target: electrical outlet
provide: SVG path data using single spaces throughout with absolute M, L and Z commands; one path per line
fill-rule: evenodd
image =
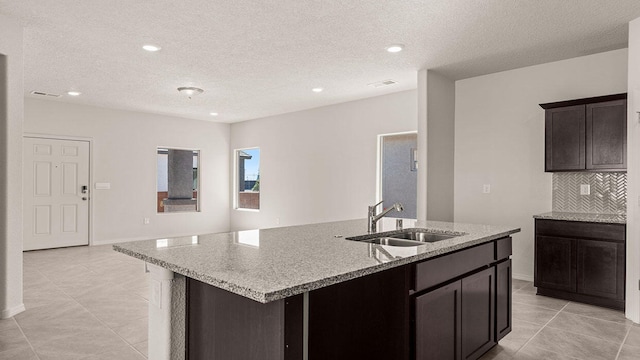
M 280 223 L 280 219 L 278 216 L 275 220 L 276 225 L 279 225 Z
M 487 194 L 491 192 L 491 185 L 489 184 L 484 184 L 483 187 L 483 193 Z
M 580 194 L 583 195 L 590 195 L 590 185 L 588 184 L 581 184 L 580 187 Z
M 143 224 L 146 225 L 150 224 L 150 218 L 145 217 L 144 219 L 143 217 Z

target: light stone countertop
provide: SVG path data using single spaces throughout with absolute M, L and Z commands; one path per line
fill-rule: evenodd
M 204 235 L 123 243 L 113 245 L 114 250 L 170 270 L 174 272 L 263 303 L 270 302 L 395 267 L 415 262 L 503 237 L 521 231 L 515 227 L 480 225 L 427 221 L 404 220 L 404 229 L 420 228 L 443 233 L 463 233 L 467 235 L 413 247 L 394 247 L 347 240 L 343 238 L 366 235 L 367 223 L 366 219 L 317 224 Z M 395 218 L 385 218 L 378 223 L 379 233 L 395 230 Z
M 626 224 L 626 214 L 606 214 L 584 213 L 561 212 L 553 211 L 532 216 L 536 219 L 560 220 L 567 221 L 590 222 L 599 223 Z

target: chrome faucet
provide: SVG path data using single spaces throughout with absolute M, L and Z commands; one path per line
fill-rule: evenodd
M 404 210 L 402 203 L 395 203 L 392 207 L 386 208 L 388 209 L 382 211 L 380 214 L 376 214 L 376 207 L 384 202 L 380 200 L 380 202 L 372 206 L 368 206 L 368 233 L 373 233 L 377 232 L 377 222 L 383 217 L 393 210 L 400 212 Z

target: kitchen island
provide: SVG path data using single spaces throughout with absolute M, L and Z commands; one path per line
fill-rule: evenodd
M 405 359 L 474 359 L 479 357 L 510 331 L 511 321 L 511 235 L 520 229 L 510 227 L 434 222 L 405 223 L 405 228 L 426 229 L 433 233 L 452 234 L 453 238 L 411 247 L 385 246 L 356 240 L 366 238 L 367 221 L 363 219 L 329 223 L 136 242 L 114 245 L 115 250 L 145 261 L 151 270 L 150 303 L 150 359 L 343 359 L 366 358 Z M 395 222 L 384 219 L 378 233 L 390 236 L 396 235 Z

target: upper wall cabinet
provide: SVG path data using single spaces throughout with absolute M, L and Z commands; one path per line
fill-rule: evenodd
M 566 171 L 626 171 L 627 154 L 626 149 L 627 124 L 626 119 L 626 103 L 627 93 L 543 104 L 539 104 L 545 111 L 545 172 Z

